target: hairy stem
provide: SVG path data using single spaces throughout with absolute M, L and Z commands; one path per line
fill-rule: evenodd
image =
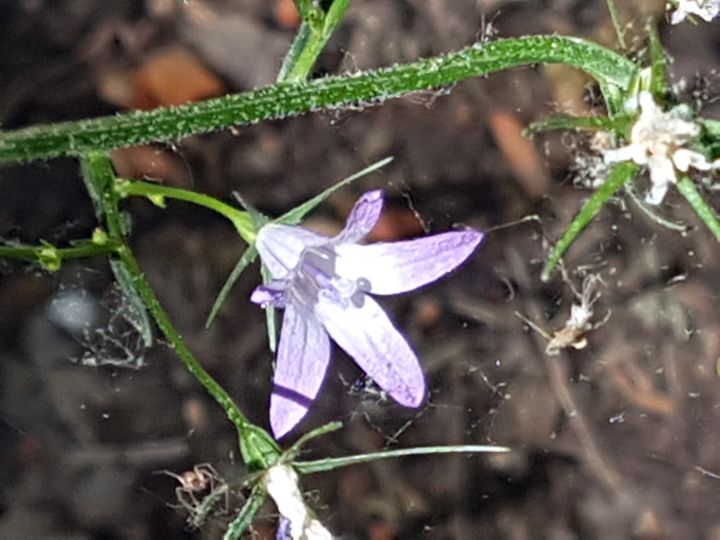
M 486 43 L 477 43 L 456 52 L 378 70 L 314 80 L 310 82 L 281 83 L 250 92 L 220 97 L 202 102 L 144 112 L 135 112 L 88 120 L 30 127 L 14 131 L 0 132 L 0 162 L 14 162 L 68 155 L 81 155 L 92 150 L 106 150 L 157 141 L 169 140 L 237 125 L 249 124 L 268 119 L 282 118 L 316 110 L 338 108 L 353 104 L 375 103 L 415 91 L 442 87 L 465 79 L 519 66 L 541 63 L 563 63 L 584 70 L 597 80 L 605 95 L 611 114 L 620 109 L 623 96 L 636 77 L 637 67 L 629 60 L 602 46 L 576 38 L 555 36 L 531 36 Z

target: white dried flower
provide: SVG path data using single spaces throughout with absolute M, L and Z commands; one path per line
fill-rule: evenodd
M 289 465 L 279 464 L 268 469 L 264 477 L 264 485 L 267 492 L 276 504 L 284 522 L 283 531 L 278 533 L 278 538 L 285 540 L 332 540 L 332 535 L 319 521 L 313 517 L 304 502 L 299 486 L 299 479 L 297 474 Z
M 708 23 L 720 14 L 720 0 L 678 0 L 676 8 L 671 18 L 671 23 L 674 25 L 684 21 L 688 15 L 697 15 Z
M 717 163 L 709 162 L 704 155 L 686 146 L 701 134 L 701 126 L 693 120 L 688 109 L 681 107 L 677 107 L 665 112 L 657 105 L 649 92 L 644 91 L 638 94 L 637 99 L 641 112 L 631 131 L 630 144 L 603 152 L 604 161 L 608 163 L 631 161 L 648 167 L 652 186 L 645 199 L 648 204 L 656 205 L 662 202 L 669 184 L 677 182 L 677 171 L 686 172 L 691 168 L 703 171 L 718 167 Z

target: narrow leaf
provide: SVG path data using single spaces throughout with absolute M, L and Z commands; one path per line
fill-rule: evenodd
M 235 283 L 244 270 L 254 261 L 258 254 L 254 246 L 249 246 L 245 251 L 231 272 L 214 303 L 211 310 L 205 325 L 206 329 L 211 326 L 225 301 Z
M 659 37 L 656 24 L 650 20 L 647 26 L 649 36 L 650 54 L 651 58 L 650 81 L 650 91 L 656 99 L 664 103 L 669 91 L 667 73 L 667 63 L 664 49 Z
M 458 445 L 454 446 L 438 446 L 411 448 L 356 455 L 338 458 L 330 458 L 312 461 L 299 461 L 291 463 L 301 475 L 327 471 L 347 466 L 385 459 L 395 458 L 407 456 L 432 455 L 459 453 L 465 453 L 470 454 L 474 453 L 509 452 L 510 448 L 500 446 L 484 445 Z
M 541 275 L 542 281 L 548 281 L 561 258 L 577 237 L 616 192 L 636 175 L 639 170 L 639 166 L 632 162 L 623 162 L 616 165 L 610 173 L 607 179 L 591 196 L 566 230 L 561 238 L 552 250 Z
M 242 508 L 239 513 L 228 526 L 222 540 L 239 540 L 243 534 L 250 526 L 255 516 L 265 503 L 267 495 L 263 489 L 256 485 L 251 492 L 249 497 L 245 504 Z
M 133 318 L 134 326 L 140 330 L 144 347 L 152 347 L 154 340 L 154 336 L 153 327 L 150 320 L 150 316 L 144 303 L 138 293 L 126 266 L 116 259 L 110 259 L 110 263 L 113 274 L 121 290 L 121 293 L 127 302 L 130 308 L 130 314 Z
M 346 186 L 359 179 L 372 173 L 393 161 L 394 157 L 387 157 L 372 164 L 335 184 L 312 198 L 284 214 L 274 221 L 292 225 L 298 224 L 309 212 L 341 188 Z
M 677 187 L 680 192 L 690 204 L 698 216 L 712 232 L 715 236 L 716 240 L 720 241 L 720 222 L 716 213 L 705 200 L 695 184 L 689 177 L 685 176 L 678 182 Z
M 619 44 L 622 50 L 627 48 L 627 46 L 624 37 L 624 31 L 622 23 L 617 6 L 615 0 L 607 0 L 607 6 L 609 11 Z
M 269 305 L 265 308 L 269 350 L 275 354 L 277 347 L 277 324 L 276 311 L 273 305 Z M 261 273 L 263 284 L 267 285 L 271 281 L 272 277 L 266 266 L 262 265 L 261 269 Z
M 286 457 L 290 459 L 294 459 L 308 442 L 316 438 L 341 429 L 343 425 L 342 422 L 331 422 L 313 430 L 303 435 L 285 452 L 283 457 Z
M 625 135 L 629 121 L 628 117 L 619 115 L 611 119 L 604 116 L 588 117 L 566 117 L 556 116 L 532 123 L 524 130 L 524 136 L 528 137 L 532 137 L 538 133 L 546 131 L 561 130 L 597 130 L 608 131 L 623 136 Z

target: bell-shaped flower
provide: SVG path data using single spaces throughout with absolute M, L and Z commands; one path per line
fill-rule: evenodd
M 306 415 L 322 384 L 329 364 L 331 337 L 391 397 L 403 406 L 418 407 L 424 400 L 426 389 L 425 379 L 418 358 L 406 341 L 371 295 L 390 295 L 410 291 L 432 282 L 451 271 L 468 258 L 483 238 L 483 234 L 474 230 L 458 230 L 407 241 L 367 244 L 360 243 L 371 231 L 379 219 L 383 204 L 383 192 L 378 190 L 365 193 L 357 202 L 349 215 L 345 228 L 336 237 L 328 237 L 300 227 L 273 223 L 260 228 L 255 245 L 272 278 L 268 284 L 257 287 L 250 299 L 266 307 L 271 305 L 285 310 L 279 344 L 270 407 L 270 420 L 273 433 L 279 438 L 285 435 Z

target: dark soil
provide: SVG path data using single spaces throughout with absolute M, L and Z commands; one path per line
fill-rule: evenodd
M 690 227 L 684 235 L 653 223 L 628 196 L 611 203 L 570 250 L 563 275 L 544 285 L 538 277 L 550 243 L 557 239 L 590 191 L 575 183 L 575 156 L 587 152 L 588 140 L 579 136 L 545 136 L 513 158 L 513 128 L 559 111 L 599 112 L 593 84 L 571 70 L 539 68 L 516 70 L 359 110 L 317 114 L 153 146 L 150 156 L 164 167 L 161 180 L 231 200 L 233 190 L 267 213 L 277 215 L 378 159 L 393 155 L 393 163 L 333 198 L 313 215 L 313 224 L 331 230 L 340 226 L 355 197 L 370 187 L 386 189 L 392 235 L 403 236 L 464 224 L 491 231 L 477 255 L 449 278 L 416 292 L 382 301 L 423 359 L 431 392 L 428 404 L 419 411 L 403 409 L 362 384 L 362 373 L 338 349 L 321 395 L 299 433 L 333 420 L 344 421 L 345 429 L 314 442 L 308 459 L 435 444 L 503 444 L 514 449 L 508 455 L 423 457 L 380 462 L 304 477 L 309 500 L 328 527 L 342 538 L 720 539 L 720 291 L 718 245 L 674 190 L 656 212 Z M 227 483 L 244 475 L 231 425 L 158 336 L 146 344 L 133 328 L 132 308 L 113 285 L 107 262 L 99 259 L 66 265 L 53 275 L 22 264 L 0 263 L 0 539 L 115 539 L 218 538 L 240 499 L 225 501 L 198 531 L 187 528 L 187 512 L 177 506 L 175 474 L 208 462 Z M 158 0 L 0 2 L 0 122 L 4 128 L 108 114 L 124 109 L 107 94 L 115 73 L 133 69 L 169 45 L 191 49 L 231 92 L 271 83 L 293 33 L 278 21 L 275 2 L 236 0 L 201 3 Z M 182 203 L 170 203 L 165 211 L 135 199 L 128 207 L 133 219 L 133 243 L 145 273 L 195 353 L 254 421 L 266 426 L 272 364 L 261 310 L 247 300 L 259 277 L 255 267 L 242 277 L 210 331 L 203 326 L 212 303 L 242 251 L 242 242 L 222 218 Z M 382 66 L 455 49 L 478 39 L 557 31 L 611 44 L 612 32 L 604 1 L 356 0 L 320 62 L 316 75 Z M 3 239 L 63 244 L 90 235 L 96 223 L 74 159 L 0 168 L 0 235 Z M 717 66 L 720 39 L 717 24 L 661 26 L 681 98 L 703 107 L 703 114 L 719 117 Z M 586 347 L 546 355 L 547 339 L 517 315 L 551 334 L 562 329 L 587 275 L 602 277 Z M 663 2 L 635 1 L 623 3 L 623 16 L 640 30 L 648 13 L 661 13 Z M 268 505 L 255 529 L 256 538 L 274 538 L 274 508 Z M 643 43 L 628 34 L 634 52 Z M 146 152 L 137 168 L 150 167 Z

